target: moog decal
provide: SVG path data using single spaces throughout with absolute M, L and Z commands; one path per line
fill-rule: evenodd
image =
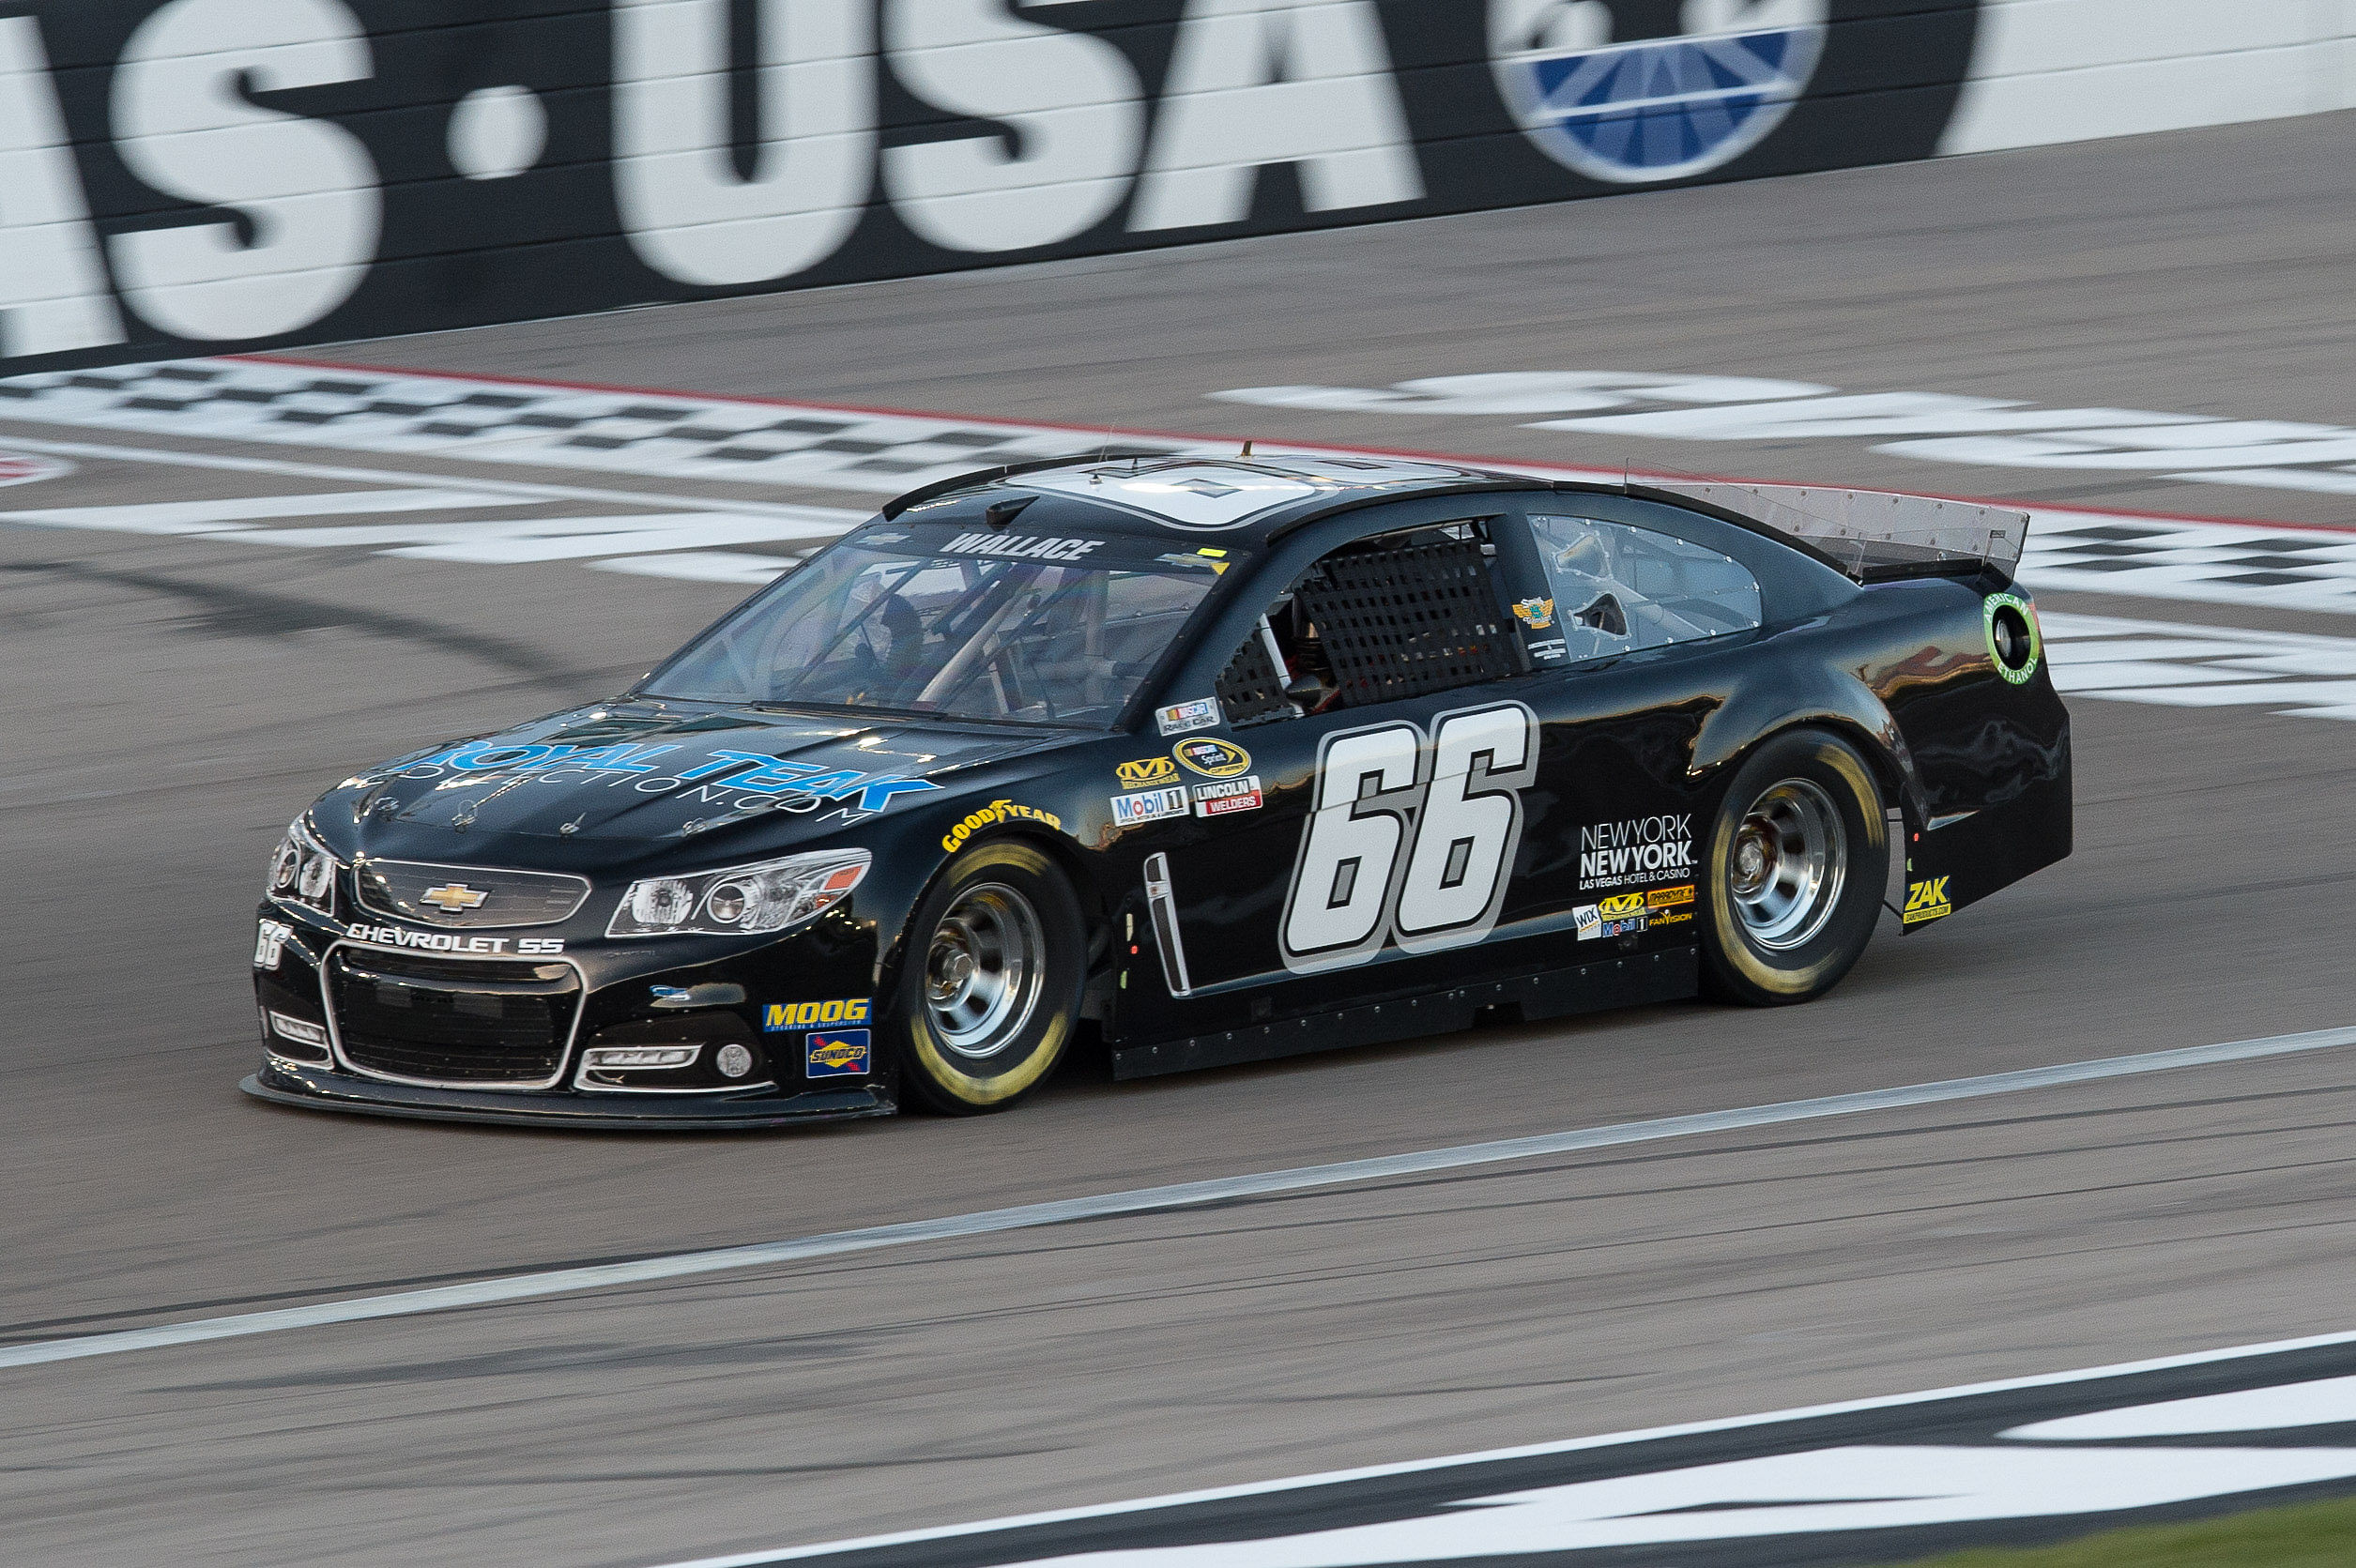
M 1507 703 L 1440 714 L 1429 735 L 1410 722 L 1327 735 L 1320 745 L 1314 804 L 1298 852 L 1278 936 L 1285 968 L 1306 975 L 1367 963 L 1389 941 L 1413 953 L 1476 944 L 1492 930 L 1502 906 L 1524 822 L 1521 793 L 1536 779 L 1538 721 L 1528 707 Z

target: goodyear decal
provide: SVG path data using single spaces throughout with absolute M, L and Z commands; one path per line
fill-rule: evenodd
M 769 1033 L 834 1024 L 865 1024 L 869 1017 L 870 998 L 862 997 L 767 1005 L 762 1028 Z
M 1904 924 L 1912 925 L 1944 917 L 1954 912 L 1948 891 L 1951 877 L 1941 876 L 1931 880 L 1909 883 L 1907 900 L 1901 917 Z
M 990 825 L 1016 820 L 1035 820 L 1058 830 L 1062 828 L 1061 818 L 1053 814 L 1006 799 L 999 799 L 969 814 L 951 829 L 941 841 L 944 850 L 955 854 L 978 830 Z

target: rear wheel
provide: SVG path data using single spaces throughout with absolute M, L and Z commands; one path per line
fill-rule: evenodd
M 969 845 L 922 903 L 914 921 L 894 1007 L 904 1083 L 919 1104 L 947 1114 L 972 1114 L 1008 1108 L 1044 1079 L 1065 1049 L 1077 1020 L 1086 976 L 1085 923 L 1069 884 L 1046 855 L 1027 845 L 1007 841 Z
M 1883 808 L 1871 770 L 1853 745 L 1823 731 L 1799 730 L 1769 739 L 1736 771 L 1713 823 L 1700 893 L 1706 918 L 1702 936 L 1706 982 L 1714 996 L 1752 1006 L 1809 1001 L 1831 988 L 1862 954 L 1875 925 L 1887 876 L 1889 849 Z

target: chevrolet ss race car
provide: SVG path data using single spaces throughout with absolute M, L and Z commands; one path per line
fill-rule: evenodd
M 2036 611 L 2011 581 L 2027 523 L 2020 512 L 1889 495 L 1692 482 L 1584 484 L 1369 458 L 1154 456 L 1017 464 L 917 490 L 758 593 L 620 696 L 487 736 L 430 745 L 344 780 L 295 820 L 270 860 L 252 967 L 268 1058 L 244 1088 L 280 1103 L 398 1116 L 604 1126 L 706 1127 L 1011 1105 L 1042 1081 L 1087 1021 L 1123 1078 L 1695 995 L 1759 1005 L 1813 998 L 1858 960 L 1887 901 L 1912 933 L 2070 853 L 2070 723 L 2043 663 Z

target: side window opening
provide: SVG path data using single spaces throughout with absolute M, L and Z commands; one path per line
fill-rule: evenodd
M 1221 675 L 1217 690 L 1231 723 L 1240 726 L 1344 708 L 1354 708 L 1509 677 L 1527 671 L 1526 656 L 1500 601 L 1485 519 L 1423 526 L 1351 542 L 1320 559 L 1271 605 Z
M 1691 642 L 1754 629 L 1764 622 L 1759 586 L 1747 569 L 1725 556 L 1664 533 L 1627 525 L 1578 518 L 1532 515 L 1527 519 L 1554 602 L 1553 613 L 1566 643 L 1566 657 L 1574 662 Z

